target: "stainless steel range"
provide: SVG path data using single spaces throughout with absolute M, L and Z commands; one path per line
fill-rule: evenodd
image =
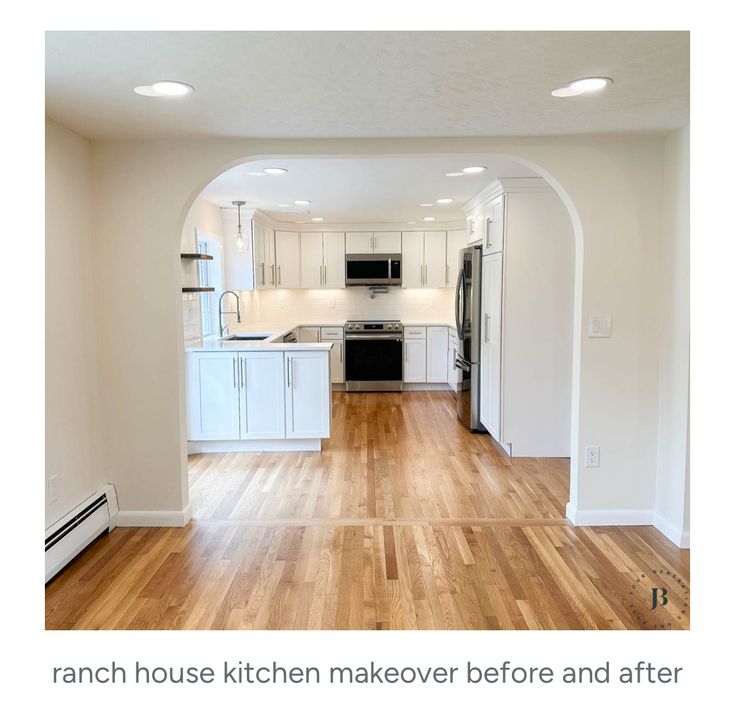
M 401 322 L 393 320 L 383 321 L 348 321 L 345 325 L 345 379 L 347 391 L 402 391 L 403 365 L 403 326 Z

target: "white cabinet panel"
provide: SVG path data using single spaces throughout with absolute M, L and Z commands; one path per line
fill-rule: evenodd
M 432 327 L 427 327 L 426 354 L 426 378 L 427 382 L 447 383 L 447 365 L 448 335 L 446 327 Z
M 189 440 L 230 440 L 239 438 L 239 378 L 237 353 L 215 352 L 187 353 L 187 404 L 188 436 Z
M 238 362 L 240 387 L 240 439 L 285 438 L 284 364 L 284 352 L 275 352 L 256 352 L 240 353 Z
M 486 214 L 485 235 L 483 243 L 483 255 L 491 254 L 502 251 L 504 247 L 504 194 L 491 201 L 486 210 Z
M 424 277 L 423 286 L 433 288 L 443 288 L 447 286 L 446 277 L 446 232 L 432 232 L 424 233 Z
M 300 288 L 300 276 L 301 266 L 299 236 L 297 232 L 275 231 L 276 270 L 276 288 Z
M 422 286 L 423 282 L 423 267 L 424 263 L 423 252 L 423 232 L 404 232 L 402 235 L 402 288 L 418 288 Z
M 447 232 L 447 287 L 455 288 L 459 272 L 459 253 L 466 245 L 466 236 L 465 231 L 459 230 Z
M 298 338 L 300 343 L 315 343 L 320 341 L 320 327 L 299 327 L 299 334 Z
M 350 254 L 356 254 L 373 253 L 373 232 L 346 232 L 346 252 Z
M 373 252 L 378 253 L 390 254 L 401 253 L 401 232 L 375 232 L 373 235 Z
M 301 287 L 309 289 L 317 289 L 322 286 L 323 276 L 323 256 L 322 233 L 304 232 L 300 234 L 301 268 Z
M 323 233 L 323 254 L 324 274 L 323 287 L 330 289 L 345 288 L 345 236 L 343 232 Z
M 404 349 L 404 365 L 403 378 L 404 382 L 417 382 L 421 383 L 426 382 L 426 358 L 427 350 L 426 339 L 404 339 L 403 345 Z
M 447 365 L 447 372 L 448 374 L 447 381 L 451 388 L 456 392 L 459 388 L 459 384 L 462 378 L 460 370 L 454 366 L 459 350 L 459 343 L 457 338 L 450 331 L 449 338 Z
M 503 442 L 501 435 L 501 345 L 503 274 L 503 253 L 496 253 L 483 257 L 482 306 L 481 349 L 481 400 L 480 419 L 490 434 L 499 442 Z
M 344 383 L 344 342 L 340 340 L 333 342 L 333 346 L 330 352 L 330 378 L 332 383 Z
M 274 288 L 276 284 L 275 243 L 275 235 L 274 231 L 254 219 L 253 222 L 256 286 L 256 289 L 267 289 Z
M 321 438 L 330 436 L 331 420 L 331 400 L 329 374 L 329 356 L 327 351 L 317 352 L 302 351 L 285 354 L 286 374 L 286 438 Z
M 484 242 L 484 212 L 481 208 L 472 212 L 467 219 L 467 232 L 466 237 L 468 245 L 479 242 Z

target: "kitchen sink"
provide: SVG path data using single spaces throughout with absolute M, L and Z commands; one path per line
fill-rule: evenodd
M 234 334 L 223 338 L 222 341 L 262 341 L 268 338 L 271 335 L 254 335 L 238 334 Z

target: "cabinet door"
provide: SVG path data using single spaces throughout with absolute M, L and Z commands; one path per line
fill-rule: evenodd
M 394 254 L 401 253 L 401 232 L 375 232 L 373 236 L 373 243 L 374 253 Z
M 450 336 L 449 341 L 447 361 L 447 381 L 453 391 L 457 392 L 459 384 L 459 370 L 454 366 L 459 349 L 457 340 Z
M 479 242 L 484 244 L 484 211 L 480 209 L 477 211 L 473 212 L 467 221 L 467 243 L 470 244 Z
M 502 251 L 504 248 L 504 196 L 502 195 L 491 202 L 486 211 L 487 221 L 486 219 L 485 235 L 483 251 L 484 255 Z
M 345 236 L 343 232 L 323 233 L 323 254 L 324 274 L 323 287 L 331 289 L 341 288 L 345 288 Z
M 447 383 L 447 367 L 448 333 L 446 327 L 427 327 L 426 369 L 426 378 L 427 382 Z
M 300 273 L 301 267 L 299 234 L 294 232 L 276 231 L 275 236 L 276 270 L 276 288 L 298 288 L 300 284 Z
M 187 354 L 187 368 L 186 372 L 188 436 L 189 440 L 238 440 L 240 433 L 239 406 L 239 375 L 236 352 L 197 352 Z
M 415 288 L 422 287 L 423 281 L 423 267 L 424 263 L 423 252 L 423 246 L 424 236 L 423 232 L 404 232 L 402 235 L 402 287 L 407 288 Z
M 481 368 L 482 374 L 481 381 L 481 421 L 491 435 L 502 443 L 501 432 L 502 374 L 501 362 L 502 344 L 501 340 L 502 324 L 503 260 L 502 252 L 483 257 L 482 308 Z
M 329 351 L 301 351 L 285 354 L 286 374 L 286 438 L 318 438 L 329 437 L 331 425 L 331 387 L 329 377 Z
M 240 388 L 240 439 L 285 438 L 284 365 L 284 352 L 256 352 L 240 353 L 238 360 Z
M 447 286 L 446 277 L 446 232 L 426 232 L 424 235 L 424 275 L 423 286 L 433 288 L 443 288 Z
M 447 232 L 447 287 L 455 288 L 459 272 L 459 253 L 466 245 L 466 236 L 465 231 L 459 230 Z
M 321 288 L 323 279 L 323 258 L 322 233 L 302 232 L 300 236 L 301 268 L 301 287 L 309 289 L 317 289 Z
M 318 343 L 320 340 L 320 327 L 299 327 L 299 334 L 298 338 L 300 343 Z
M 373 251 L 373 232 L 348 232 L 346 235 L 346 252 L 351 254 L 372 253 Z
M 426 376 L 427 344 L 426 339 L 404 339 L 404 369 L 403 378 L 404 382 L 426 382 Z
M 266 275 L 267 287 L 272 288 L 276 288 L 277 279 L 276 266 L 277 268 L 276 257 L 275 232 L 273 229 L 264 227 L 264 240 L 266 244 L 266 251 L 267 255 L 266 266 Z
M 262 289 L 267 288 L 268 277 L 269 273 L 265 272 L 268 268 L 268 244 L 265 231 L 261 225 L 253 220 L 253 233 L 255 276 L 255 289 Z
M 333 341 L 333 347 L 330 352 L 330 378 L 332 383 L 344 383 L 344 357 L 343 353 L 344 349 L 344 341 Z

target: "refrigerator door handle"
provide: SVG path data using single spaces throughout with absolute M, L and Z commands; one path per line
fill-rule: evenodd
M 464 291 L 464 269 L 462 266 L 458 274 L 455 295 L 455 321 L 457 328 L 457 335 L 460 340 L 464 340 L 463 332 L 464 316 L 464 303 L 463 299 Z M 460 320 L 460 300 L 462 303 L 462 317 Z

